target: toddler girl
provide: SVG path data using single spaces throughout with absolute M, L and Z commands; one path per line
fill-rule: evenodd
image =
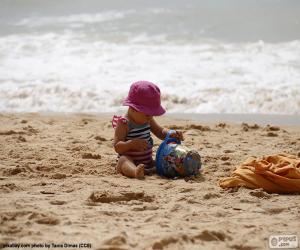
M 151 132 L 160 139 L 163 140 L 169 130 L 160 126 L 155 120 L 153 116 L 159 116 L 165 114 L 165 109 L 161 106 L 160 89 L 153 83 L 145 81 L 140 81 L 132 84 L 127 97 L 123 102 L 123 106 L 128 106 L 128 112 L 123 116 L 114 116 L 112 122 L 113 128 L 115 128 L 114 143 L 115 150 L 119 155 L 118 162 L 116 168 L 118 173 L 121 173 L 126 176 L 140 179 L 144 178 L 144 174 L 149 174 L 155 170 L 155 164 L 152 158 L 152 154 L 153 140 L 150 133 Z M 181 131 L 177 131 L 170 136 L 183 140 L 183 135 Z

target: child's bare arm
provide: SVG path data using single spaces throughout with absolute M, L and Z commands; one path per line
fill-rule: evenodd
M 155 136 L 162 140 L 164 140 L 169 130 L 169 129 L 161 127 L 154 119 L 153 117 L 150 121 L 151 131 Z M 175 129 L 176 133 L 170 135 L 170 137 L 177 138 L 180 140 L 184 140 L 183 135 L 184 134 L 180 131 L 176 131 Z
M 118 123 L 115 131 L 114 140 L 114 148 L 117 153 L 122 154 L 130 150 L 132 150 L 143 151 L 147 149 L 148 144 L 146 140 L 142 139 L 136 139 L 125 141 L 126 136 L 128 132 L 128 129 L 127 124 L 119 123 Z
M 159 125 L 154 119 L 153 117 L 150 121 L 151 132 L 157 137 L 162 140 L 164 140 L 167 134 L 168 130 L 167 128 L 164 128 Z
M 127 124 L 124 124 L 119 122 L 116 127 L 115 131 L 114 140 L 114 148 L 117 153 L 121 154 L 129 150 L 130 148 L 129 141 L 125 142 L 125 140 L 127 133 Z

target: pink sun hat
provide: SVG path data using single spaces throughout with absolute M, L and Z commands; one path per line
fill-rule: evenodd
M 132 84 L 129 91 L 128 96 L 124 99 L 123 104 L 125 106 L 129 106 L 140 112 L 141 112 L 147 115 L 154 116 L 159 116 L 165 113 L 165 109 L 161 106 L 160 91 L 159 87 L 152 83 L 147 81 L 139 81 Z

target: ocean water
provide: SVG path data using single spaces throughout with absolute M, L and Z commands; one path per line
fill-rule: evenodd
M 109 1 L 93 0 L 0 0 L 0 112 L 122 112 L 121 100 L 126 96 L 131 83 L 140 80 L 149 80 L 159 85 L 162 93 L 162 101 L 168 112 L 229 113 L 291 114 L 300 115 L 300 0 L 189 0 L 185 1 L 173 0 L 113 0 Z

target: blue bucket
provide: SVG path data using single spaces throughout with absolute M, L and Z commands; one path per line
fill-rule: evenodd
M 198 152 L 190 149 L 183 145 L 182 145 L 180 140 L 175 138 L 170 138 L 171 133 L 177 133 L 173 130 L 170 130 L 167 134 L 165 140 L 161 144 L 158 149 L 156 155 L 156 169 L 158 174 L 170 178 L 180 177 L 195 176 L 200 173 L 201 165 L 201 158 Z

